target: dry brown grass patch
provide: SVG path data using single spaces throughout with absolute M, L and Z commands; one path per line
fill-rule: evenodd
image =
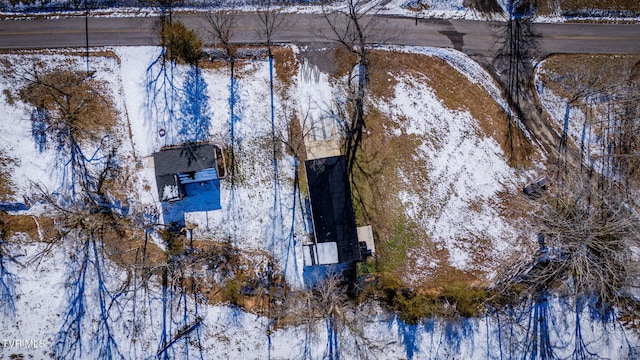
M 85 71 L 77 71 L 70 68 L 60 68 L 52 70 L 47 70 L 43 62 L 33 62 L 33 70 L 25 70 L 17 74 L 14 80 L 19 88 L 17 94 L 21 100 L 35 108 L 47 110 L 49 116 L 45 119 L 46 125 L 61 132 L 65 132 L 79 142 L 90 140 L 98 141 L 117 124 L 118 113 L 111 97 L 108 84 L 104 81 L 87 77 Z M 7 71 L 11 71 L 13 66 L 5 64 Z
M 39 240 L 41 231 L 46 240 L 52 238 L 55 231 L 52 220 L 50 218 L 42 216 L 20 215 L 10 215 L 4 212 L 0 212 L 0 232 L 3 236 L 4 240 L 8 239 L 16 233 L 24 233 L 31 239 L 35 241 Z
M 545 59 L 538 70 L 540 80 L 557 95 L 572 100 L 577 97 L 599 92 L 610 92 L 623 82 L 634 78 L 635 74 L 634 69 L 640 65 L 640 55 L 580 55 L 555 55 Z
M 3 212 L 0 212 L 0 224 L 2 232 L 7 238 L 11 237 L 14 233 L 25 233 L 29 235 L 33 239 L 37 238 L 37 228 L 36 224 L 34 220 L 31 216 L 17 215 L 9 215 Z
M 0 151 L 0 201 L 7 200 L 16 193 L 13 190 L 14 185 L 11 176 L 11 170 L 15 165 L 16 161 L 4 155 Z
M 351 71 L 355 65 L 357 61 L 356 55 L 351 52 L 347 51 L 344 47 L 340 46 L 335 49 L 334 54 L 334 62 L 336 66 L 334 73 L 329 75 L 338 78 L 347 75 Z
M 462 282 L 474 286 L 480 285 L 486 275 L 482 269 L 498 264 L 486 264 L 482 261 L 492 252 L 492 239 L 480 234 L 457 240 L 464 251 L 477 260 L 470 262 L 468 271 L 457 270 L 449 263 L 450 251 L 440 242 L 430 238 L 428 230 L 419 224 L 411 225 L 412 220 L 408 216 L 399 195 L 404 191 L 420 194 L 420 198 L 427 199 L 432 191 L 429 164 L 418 159 L 422 156 L 419 149 L 425 142 L 437 148 L 436 134 L 417 135 L 404 133 L 403 118 L 390 118 L 369 105 L 367 110 L 366 129 L 358 159 L 359 168 L 353 173 L 354 206 L 358 223 L 372 225 L 377 242 L 378 270 L 404 280 L 412 279 L 412 285 L 428 291 L 434 291 L 451 281 Z M 369 82 L 367 88 L 374 102 L 389 100 L 395 96 L 394 91 L 399 79 L 406 78 L 408 84 L 424 84 L 432 89 L 439 100 L 452 110 L 467 111 L 478 121 L 478 136 L 483 137 L 490 136 L 501 145 L 505 154 L 523 159 L 527 157 L 531 144 L 521 139 L 525 136 L 516 128 L 510 136 L 509 125 L 516 126 L 499 104 L 480 86 L 471 82 L 442 59 L 426 55 L 372 50 L 369 57 Z M 439 205 L 433 204 L 416 209 L 415 219 L 430 217 Z M 506 204 L 497 199 L 489 204 L 508 212 L 513 200 L 505 195 Z M 471 202 L 468 211 L 480 212 L 486 204 Z M 434 259 L 434 265 L 426 265 L 425 260 Z M 522 143 L 513 147 L 512 138 Z
M 272 47 L 272 52 L 274 59 L 275 72 L 278 79 L 287 87 L 291 84 L 292 79 L 296 76 L 298 72 L 299 62 L 293 50 L 290 47 L 279 46 L 275 47 Z
M 458 283 L 459 284 L 466 284 L 470 286 L 481 286 L 486 285 L 475 273 L 454 268 L 447 264 L 442 266 L 427 279 L 421 286 L 416 288 L 416 292 L 422 295 L 437 294 L 441 293 L 443 289 L 452 284 Z
M 370 109 L 367 118 L 367 134 L 364 138 L 356 170 L 353 175 L 352 191 L 354 196 L 354 206 L 358 223 L 372 225 L 377 241 L 377 253 L 380 260 L 378 266 L 383 271 L 390 272 L 400 278 L 410 266 L 409 252 L 414 248 L 423 248 L 429 244 L 428 236 L 417 226 L 411 225 L 411 221 L 405 216 L 403 206 L 398 200 L 397 195 L 407 187 L 424 191 L 428 176 L 425 170 L 414 164 L 413 160 L 417 155 L 417 147 L 423 142 L 417 136 L 405 134 L 393 135 L 394 121 L 374 109 Z M 409 184 L 399 177 L 400 173 L 406 174 Z M 433 251 L 437 252 L 436 247 L 430 247 Z
M 449 109 L 469 112 L 473 118 L 477 120 L 481 131 L 480 136 L 490 136 L 496 140 L 508 157 L 514 159 L 513 164 L 527 164 L 529 155 L 532 148 L 528 141 L 501 106 L 480 85 L 471 82 L 462 74 L 457 71 L 443 59 L 425 55 L 377 50 L 372 52 L 369 58 L 370 70 L 370 83 L 369 88 L 373 95 L 382 99 L 392 97 L 398 76 L 411 76 L 415 81 L 423 82 L 433 89 L 436 95 Z
M 255 68 L 253 62 L 247 59 L 234 59 L 234 76 L 237 78 L 245 78 L 249 76 L 255 72 Z M 198 66 L 202 69 L 212 70 L 219 71 L 229 71 L 232 62 L 223 59 L 217 60 L 207 61 L 203 60 L 198 62 Z
M 105 247 L 106 253 L 110 260 L 122 268 L 127 269 L 143 266 L 149 269 L 158 267 L 167 262 L 167 254 L 160 248 L 154 244 L 150 236 L 145 240 L 145 236 L 144 231 L 127 220 L 123 219 L 118 219 L 119 224 L 111 224 L 115 226 L 108 226 L 104 228 L 102 239 Z
M 206 60 L 202 60 L 198 62 L 198 66 L 202 69 L 213 70 L 219 70 L 228 69 L 230 65 L 228 61 L 222 60 L 216 60 L 210 61 Z

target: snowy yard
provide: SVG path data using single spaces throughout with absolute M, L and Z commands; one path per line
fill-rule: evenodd
M 296 152 L 290 129 L 293 120 L 317 133 L 330 132 L 331 114 L 343 86 L 335 74 L 320 73 L 314 78 L 306 77 L 300 59 L 291 64 L 291 77 L 276 77 L 273 118 L 269 84 L 271 65 L 266 59 L 238 63 L 233 78 L 226 62 L 198 69 L 163 62 L 159 47 L 120 47 L 100 50 L 88 60 L 71 51 L 0 54 L 0 71 L 28 72 L 37 61 L 46 64 L 40 70 L 65 69 L 81 72 L 90 69 L 93 81 L 103 83 L 116 111 L 116 123 L 106 132 L 77 145 L 87 170 L 78 176 L 69 151 L 38 122 L 39 110 L 10 94 L 20 91 L 14 77 L 2 76 L 0 154 L 15 160 L 9 168 L 15 202 L 28 202 L 31 208 L 16 214 L 36 219 L 38 239 L 30 239 L 25 231 L 1 240 L 0 259 L 2 284 L 10 284 L 0 294 L 11 296 L 2 308 L 6 315 L 0 323 L 0 339 L 38 340 L 29 347 L 0 347 L 0 359 L 16 354 L 43 358 L 54 352 L 64 358 L 197 358 L 298 359 L 334 357 L 338 351 L 342 358 L 478 358 L 501 359 L 536 353 L 539 341 L 563 345 L 552 349 L 558 357 L 595 353 L 616 358 L 637 354 L 637 340 L 623 328 L 596 321 L 585 304 L 569 304 L 557 298 L 543 298 L 510 314 L 488 312 L 485 317 L 455 320 L 430 319 L 411 326 L 372 302 L 355 309 L 349 326 L 336 325 L 328 318 L 275 328 L 269 314 L 242 311 L 240 307 L 215 302 L 183 281 L 190 276 L 218 278 L 211 263 L 184 260 L 184 270 L 159 264 L 146 279 L 138 254 L 148 237 L 161 264 L 169 245 L 161 233 L 170 211 L 162 211 L 151 157 L 164 146 L 210 140 L 222 144 L 233 159 L 228 176 L 205 189 L 189 189 L 190 194 L 208 194 L 207 204 L 189 204 L 183 221 L 194 226 L 192 237 L 199 245 L 213 243 L 240 250 L 250 259 L 241 265 L 263 275 L 273 266 L 293 289 L 302 288 L 303 242 L 311 233 L 303 183 L 298 177 L 303 151 Z M 506 260 L 533 251 L 534 235 L 526 223 L 526 214 L 509 212 L 508 206 L 516 202 L 522 185 L 538 175 L 510 166 L 500 131 L 510 111 L 493 80 L 478 64 L 457 51 L 419 48 L 375 49 L 375 53 L 390 72 L 381 75 L 371 97 L 371 120 L 364 143 L 365 155 L 384 163 L 370 185 L 377 192 L 363 193 L 364 203 L 377 205 L 381 221 L 372 225 L 383 246 L 404 252 L 396 270 L 408 284 L 430 286 L 457 276 L 481 284 L 491 283 Z M 82 175 L 97 173 L 113 161 L 121 176 L 103 201 L 134 226 L 120 238 L 103 229 L 101 235 L 72 232 L 53 244 L 39 222 L 58 211 L 39 199 L 43 192 L 54 198 L 73 199 L 81 193 Z M 557 116 L 560 99 L 543 92 L 551 113 Z M 449 77 L 461 88 L 446 92 L 440 80 Z M 386 65 L 390 58 L 405 61 L 394 68 Z M 438 9 L 459 10 L 461 4 L 453 3 Z M 77 221 L 85 225 L 97 214 L 93 213 Z M 167 283 L 167 273 L 176 272 L 175 283 Z M 465 91 L 465 101 L 458 101 L 454 93 Z M 402 243 L 407 231 L 415 242 Z M 110 252 L 124 248 L 120 259 Z M 110 158 L 108 150 L 115 144 L 117 152 Z

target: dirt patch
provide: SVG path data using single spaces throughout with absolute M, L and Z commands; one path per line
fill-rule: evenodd
M 16 161 L 4 155 L 0 151 L 0 201 L 8 201 L 14 193 L 13 187 L 14 189 L 13 183 L 11 179 L 11 172 L 12 168 L 16 165 Z
M 295 54 L 290 47 L 272 47 L 272 53 L 275 61 L 274 62 L 275 72 L 278 79 L 284 86 L 285 89 L 289 87 L 293 78 L 297 75 L 299 63 Z
M 510 159 L 512 166 L 528 165 L 530 161 L 530 156 L 533 150 L 531 144 L 506 112 L 480 85 L 470 82 L 465 76 L 454 69 L 443 59 L 435 57 L 416 54 L 379 51 L 372 51 L 369 62 L 370 84 L 369 88 L 374 96 L 385 99 L 395 96 L 393 92 L 399 75 L 410 74 L 417 80 L 425 83 L 434 90 L 436 95 L 447 108 L 454 110 L 467 111 L 477 120 L 482 131 L 481 136 L 490 136 L 495 139 Z
M 56 231 L 53 225 L 53 221 L 51 218 L 42 216 L 22 215 L 10 215 L 4 212 L 0 212 L 0 232 L 5 240 L 7 240 L 17 233 L 21 233 L 26 234 L 31 240 L 38 241 L 40 238 L 40 234 L 45 240 L 52 238 Z

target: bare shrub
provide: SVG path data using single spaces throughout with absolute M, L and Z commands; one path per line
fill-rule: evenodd
M 534 214 L 534 220 L 540 231 L 540 248 L 532 259 L 519 262 L 503 281 L 499 290 L 501 297 L 515 299 L 536 298 L 540 294 L 549 290 L 578 299 L 594 299 L 593 306 L 603 314 L 614 308 L 640 315 L 637 301 L 632 294 L 637 285 L 638 265 L 637 250 L 640 244 L 640 224 L 634 199 L 614 182 L 598 177 L 589 171 L 558 176 L 554 181 L 556 185 Z
M 18 90 L 18 95 L 21 100 L 37 108 L 47 110 L 49 115 L 46 120 L 46 132 L 50 134 L 67 134 L 67 137 L 79 142 L 98 140 L 115 125 L 117 118 L 117 112 L 109 94 L 107 82 L 95 79 L 84 71 L 75 71 L 71 69 L 46 69 L 44 64 L 34 61 L 31 67 L 18 69 L 15 75 L 15 80 L 21 82 L 26 80 L 26 84 Z

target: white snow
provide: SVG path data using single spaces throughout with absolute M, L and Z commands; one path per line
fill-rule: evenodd
M 166 201 L 178 198 L 179 197 L 179 193 L 178 186 L 174 185 L 165 185 L 164 189 L 162 191 L 162 201 Z
M 509 6 L 510 0 L 497 0 L 498 4 L 504 13 L 487 15 L 465 6 L 465 0 L 387 0 L 378 2 L 379 6 L 374 12 L 381 15 L 401 16 L 426 18 L 481 20 L 504 21 L 508 19 L 506 12 Z M 568 17 L 560 15 L 560 11 L 557 6 L 547 15 L 536 14 L 533 21 L 543 23 L 553 23 L 569 21 L 596 21 L 608 22 L 625 21 L 640 22 L 640 16 L 624 16 L 611 11 L 594 10 L 589 14 Z M 173 8 L 173 12 L 205 12 L 219 10 L 228 10 L 252 12 L 257 10 L 259 6 L 233 0 L 224 0 L 217 2 L 213 8 L 209 0 L 186 0 L 181 6 Z M 96 9 L 90 9 L 91 17 L 142 17 L 159 16 L 163 14 L 163 8 L 150 6 L 148 7 L 127 7 Z M 0 15 L 17 16 L 24 18 L 36 18 L 42 16 L 46 16 L 50 18 L 58 18 L 66 16 L 84 16 L 85 12 L 81 6 L 76 10 L 66 10 L 54 11 L 38 8 L 30 7 L 31 12 L 24 14 L 19 11 L 28 7 L 21 3 L 11 7 L 6 5 Z M 305 4 L 301 3 L 282 7 L 276 6 L 270 6 L 274 10 L 290 13 L 322 13 L 322 6 L 311 3 Z M 67 9 L 72 7 L 72 0 L 48 0 L 46 5 L 52 8 L 66 5 Z M 329 5 L 325 5 L 325 9 L 333 9 L 340 10 L 346 8 L 346 1 L 338 1 Z
M 407 133 L 430 137 L 420 148 L 420 157 L 415 160 L 415 166 L 428 168 L 430 181 L 428 193 L 413 193 L 406 189 L 399 197 L 409 218 L 426 229 L 431 241 L 440 244 L 449 251 L 449 263 L 460 270 L 472 270 L 473 254 L 467 249 L 461 248 L 460 240 L 476 237 L 491 239 L 492 261 L 500 262 L 518 245 L 514 242 L 520 232 L 497 214 L 496 210 L 488 205 L 499 191 L 505 190 L 504 184 L 517 175 L 507 164 L 505 155 L 496 141 L 489 137 L 480 137 L 477 123 L 468 112 L 454 111 L 444 107 L 431 90 L 423 84 L 416 83 L 410 78 L 402 78 L 396 86 L 394 98 L 390 101 L 376 104 L 377 108 L 392 118 L 407 117 L 408 123 L 405 127 Z M 421 277 L 409 279 L 415 282 L 428 275 L 437 262 L 420 254 L 421 250 L 417 248 L 412 256 L 418 259 L 417 268 L 412 269 Z M 468 208 L 473 203 L 483 204 L 481 211 L 472 211 Z
M 406 191 L 398 195 L 411 219 L 425 227 L 433 240 L 449 251 L 449 263 L 460 270 L 471 270 L 472 254 L 457 241 L 473 234 L 490 240 L 491 255 L 496 262 L 517 250 L 517 230 L 492 207 L 490 199 L 510 185 L 515 173 L 507 164 L 501 148 L 490 136 L 479 136 L 477 121 L 467 112 L 447 109 L 424 83 L 412 83 L 410 76 L 398 79 L 393 99 L 375 105 L 390 117 L 407 117 L 406 132 L 419 135 L 437 134 L 420 147 L 416 165 L 428 167 L 433 180 L 428 194 Z M 485 318 L 454 321 L 430 319 L 411 327 L 372 305 L 353 314 L 354 328 L 331 327 L 327 319 L 319 319 L 308 326 L 292 326 L 270 332 L 269 319 L 230 306 L 205 304 L 197 300 L 202 323 L 198 331 L 204 358 L 256 359 L 271 358 L 324 358 L 333 345 L 347 359 L 367 354 L 379 358 L 494 358 L 519 356 L 524 350 L 517 339 L 527 338 L 527 317 L 506 325 L 490 314 Z M 276 184 L 271 156 L 268 75 L 268 65 L 264 60 L 242 65 L 242 76 L 238 77 L 239 100 L 234 111 L 240 119 L 234 124 L 239 176 L 233 185 L 227 179 L 221 183 L 221 210 L 187 214 L 186 222 L 199 224 L 193 236 L 233 240 L 234 245 L 248 249 L 265 250 L 273 255 L 293 287 L 301 286 L 302 240 L 309 235 L 292 185 L 296 163 L 292 156 L 284 153 L 278 164 L 278 180 Z M 91 65 L 99 78 L 108 82 L 121 116 L 115 135 L 122 141 L 121 151 L 136 181 L 130 195 L 133 209 L 160 208 L 153 169 L 147 158 L 163 146 L 172 143 L 172 131 L 165 116 L 150 111 L 146 90 L 147 69 L 161 52 L 157 47 L 114 47 L 117 58 L 91 58 Z M 35 349 L 5 347 L 0 355 L 15 353 L 43 357 L 52 350 L 67 305 L 69 286 L 67 279 L 78 255 L 77 244 L 62 244 L 37 263 L 27 261 L 44 246 L 39 243 L 11 247 L 13 254 L 24 252 L 20 265 L 9 268 L 18 278 L 15 316 L 0 319 L 0 341 L 17 338 L 44 340 L 46 347 Z M 52 148 L 38 154 L 31 136 L 30 107 L 18 101 L 13 105 L 1 98 L 0 151 L 18 160 L 12 175 L 18 198 L 32 194 L 31 183 L 37 182 L 53 192 L 61 182 Z M 117 310 L 121 317 L 107 321 L 114 327 L 115 339 L 125 358 L 151 358 L 160 349 L 163 307 L 159 279 L 153 278 L 148 292 L 124 296 Z M 327 119 L 335 87 L 322 72 L 315 82 L 305 78 L 301 69 L 288 98 L 276 95 L 276 127 L 286 129 L 288 109 L 296 109 L 300 119 Z M 204 71 L 212 112 L 211 138 L 230 144 L 229 68 Z M 449 50 L 411 48 L 401 50 L 442 57 L 471 81 L 480 84 L 508 110 L 495 84 L 480 67 L 462 54 Z M 595 322 L 585 331 L 590 351 L 609 349 L 608 356 L 626 353 L 624 332 L 619 326 L 605 329 Z M 576 314 L 567 315 L 560 301 L 553 301 L 554 340 L 563 344 L 572 343 Z M 96 319 L 96 281 L 93 277 L 89 282 L 86 332 L 90 334 L 101 324 Z M 84 66 L 82 58 L 54 54 L 36 56 L 50 62 L 69 61 L 80 69 Z M 106 284 L 113 284 L 127 275 L 107 260 L 104 265 L 112 276 Z M 425 274 L 439 264 L 434 259 L 414 254 Z M 186 68 L 178 66 L 171 75 L 180 87 Z M 195 320 L 195 299 L 188 297 L 187 319 Z M 181 357 L 186 344 L 182 339 L 170 351 L 172 356 Z M 6 54 L 0 57 L 16 63 L 24 62 L 24 55 Z M 173 334 L 184 325 L 177 318 L 169 326 Z M 97 357 L 96 349 L 86 346 L 86 357 Z M 189 356 L 200 358 L 195 346 L 189 346 Z M 479 210 L 469 211 L 470 203 L 483 204 Z M 498 333 L 514 335 L 499 343 Z M 9 81 L 0 77 L 0 88 L 7 89 Z M 167 130 L 165 136 L 160 136 L 160 128 Z M 566 350 L 556 350 L 564 357 Z

